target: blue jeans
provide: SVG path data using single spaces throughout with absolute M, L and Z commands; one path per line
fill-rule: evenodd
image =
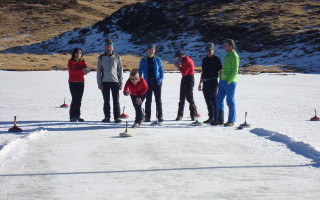
M 217 120 L 220 121 L 219 116 L 220 111 L 224 111 L 224 101 L 225 97 L 227 97 L 226 101 L 229 109 L 228 122 L 230 122 L 234 123 L 236 120 L 235 97 L 234 99 L 235 93 L 235 91 L 237 83 L 233 82 L 232 82 L 229 84 L 227 84 L 227 81 L 221 80 L 220 79 L 219 86 L 216 102 L 216 108 L 217 106 L 216 112 Z

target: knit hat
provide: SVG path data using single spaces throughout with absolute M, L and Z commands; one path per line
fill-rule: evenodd
M 211 52 L 209 51 L 214 50 L 214 44 L 212 43 L 207 43 L 205 49 L 206 52 Z
M 154 44 L 149 44 L 147 47 L 147 49 L 156 49 L 156 45 Z
M 106 41 L 106 46 L 109 45 L 113 46 L 113 41 L 109 39 L 107 40 Z
M 175 58 L 180 56 L 185 54 L 184 53 L 182 50 L 178 50 L 176 51 L 175 52 L 175 56 L 174 54 Z

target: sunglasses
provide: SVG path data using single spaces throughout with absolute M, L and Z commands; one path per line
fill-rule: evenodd
M 139 80 L 139 78 L 135 77 L 131 77 L 130 80 L 134 81 L 135 80 Z

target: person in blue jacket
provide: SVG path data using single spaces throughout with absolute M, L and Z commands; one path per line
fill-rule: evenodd
M 156 49 L 156 48 L 155 44 L 149 44 L 147 48 L 147 56 L 142 58 L 140 61 L 138 72 L 139 72 L 139 76 L 144 78 L 146 81 L 148 85 L 148 90 L 146 95 L 145 110 L 145 120 L 146 122 L 150 122 L 151 118 L 151 109 L 152 97 L 152 93 L 154 93 L 156 104 L 157 117 L 159 122 L 163 122 L 163 115 L 161 95 L 162 85 L 162 81 L 164 77 L 164 72 L 161 58 L 155 55 Z

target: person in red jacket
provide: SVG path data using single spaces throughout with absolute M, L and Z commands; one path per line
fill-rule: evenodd
M 131 97 L 132 102 L 136 112 L 135 122 L 134 123 L 133 128 L 136 128 L 140 126 L 143 119 L 142 104 L 146 96 L 146 93 L 148 89 L 148 85 L 144 78 L 140 77 L 139 76 L 138 70 L 132 70 L 130 74 L 130 76 L 125 85 L 124 90 L 124 95 L 126 96 L 130 95 Z
M 84 90 L 84 75 L 85 75 L 90 71 L 87 67 L 86 61 L 84 59 L 82 55 L 82 51 L 83 52 L 81 48 L 75 48 L 72 53 L 72 57 L 71 58 L 68 62 L 69 80 L 69 86 L 72 98 L 72 100 L 69 113 L 71 122 L 81 122 L 85 121 L 80 117 L 81 112 L 80 111 L 81 103 Z
M 194 63 L 192 59 L 188 56 L 184 54 L 181 50 L 175 52 L 175 58 L 178 60 L 174 64 L 177 70 L 181 71 L 182 77 L 180 87 L 180 91 L 179 106 L 176 120 L 178 121 L 182 119 L 184 111 L 185 101 L 186 99 L 189 103 L 189 107 L 191 120 L 193 120 L 194 122 L 197 113 L 197 109 L 194 100 L 193 96 L 194 78 Z

